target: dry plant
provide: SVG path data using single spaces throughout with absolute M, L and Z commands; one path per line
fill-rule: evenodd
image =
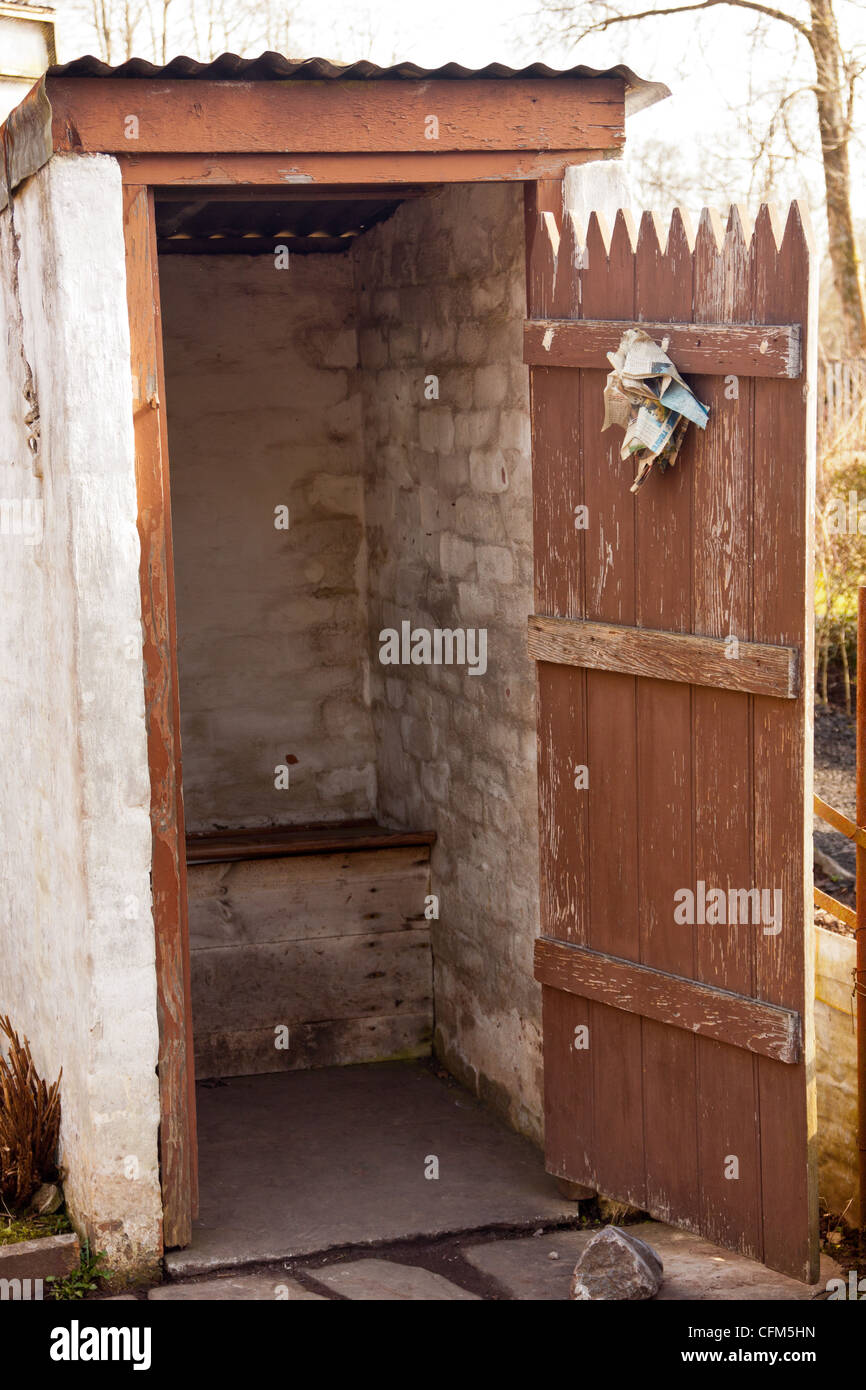
M 864 393 L 837 429 L 824 431 L 819 439 L 818 488 L 816 515 L 816 632 L 818 698 L 827 705 L 830 668 L 838 663 L 847 714 L 852 714 L 851 659 L 856 643 L 858 587 L 866 582 L 866 397 Z
M 8 1041 L 8 1056 L 0 1056 L 0 1198 L 11 1210 L 22 1207 L 42 1183 L 57 1178 L 56 1151 L 58 1142 L 61 1110 L 59 1089 L 61 1076 L 49 1087 L 39 1075 L 32 1058 L 28 1041 L 21 1042 L 8 1017 L 0 1016 L 0 1031 Z

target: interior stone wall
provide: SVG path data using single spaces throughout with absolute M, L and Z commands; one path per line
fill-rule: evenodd
M 522 186 L 484 184 L 451 187 L 403 204 L 389 221 L 365 234 L 355 247 L 366 467 L 372 709 L 376 740 L 379 816 L 388 824 L 436 829 L 431 882 L 439 900 L 439 919 L 433 923 L 436 1050 L 456 1075 L 526 1132 L 540 1138 L 542 1122 L 540 992 L 533 979 L 532 952 L 538 929 L 536 753 L 533 664 L 526 655 L 526 618 L 532 610 L 532 517 L 528 373 L 521 359 L 525 288 Z M 405 623 L 410 631 L 467 630 L 486 636 L 486 668 L 452 664 L 382 664 L 382 633 Z

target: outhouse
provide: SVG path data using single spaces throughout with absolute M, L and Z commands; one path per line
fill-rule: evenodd
M 806 920 L 808 757 L 808 256 L 800 221 L 688 229 L 618 216 L 626 114 L 667 94 L 626 69 L 344 67 L 265 56 L 108 67 L 91 58 L 52 68 L 4 123 L 0 227 L 5 363 L 0 379 L 4 780 L 0 997 L 48 1075 L 63 1067 L 62 1156 L 70 1211 L 116 1268 L 143 1269 L 191 1238 L 196 1207 L 195 1080 L 429 1055 L 547 1150 L 548 1169 L 580 1191 L 622 1197 L 807 1278 L 814 1271 L 815 1229 Z M 710 406 L 715 425 L 634 497 L 614 433 L 601 434 L 606 355 L 636 321 L 648 323 Z M 777 936 L 756 925 L 717 940 L 669 921 L 671 894 L 697 880 L 750 889 L 784 876 L 787 918 Z M 725 1181 L 728 1155 L 739 1155 L 740 1184 Z

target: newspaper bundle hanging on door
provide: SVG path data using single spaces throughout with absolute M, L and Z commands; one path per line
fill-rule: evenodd
M 638 464 L 638 470 L 630 490 L 635 493 L 645 480 L 656 460 L 662 473 L 675 463 L 689 421 L 704 430 L 710 410 L 698 400 L 683 380 L 667 353 L 642 330 L 634 328 L 625 331 L 616 352 L 606 354 L 613 369 L 607 378 L 604 395 L 605 411 L 603 430 L 617 424 L 626 432 L 620 455 L 625 460 L 631 458 Z

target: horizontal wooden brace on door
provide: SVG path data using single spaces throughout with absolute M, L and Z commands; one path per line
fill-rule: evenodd
M 534 366 L 611 369 L 606 355 L 616 350 L 623 334 L 629 327 L 639 327 L 658 343 L 668 340 L 667 351 L 680 372 L 707 375 L 728 375 L 794 379 L 800 376 L 802 368 L 800 325 L 695 324 L 619 321 L 555 319 L 531 319 L 524 323 L 524 362 Z
M 528 653 L 536 660 L 789 699 L 798 695 L 799 669 L 798 648 L 726 639 L 595 622 L 530 615 L 528 622 Z
M 542 937 L 535 942 L 535 977 L 541 984 L 723 1042 L 786 1063 L 799 1062 L 801 1040 L 800 1015 L 795 1011 L 673 975 L 577 945 Z

